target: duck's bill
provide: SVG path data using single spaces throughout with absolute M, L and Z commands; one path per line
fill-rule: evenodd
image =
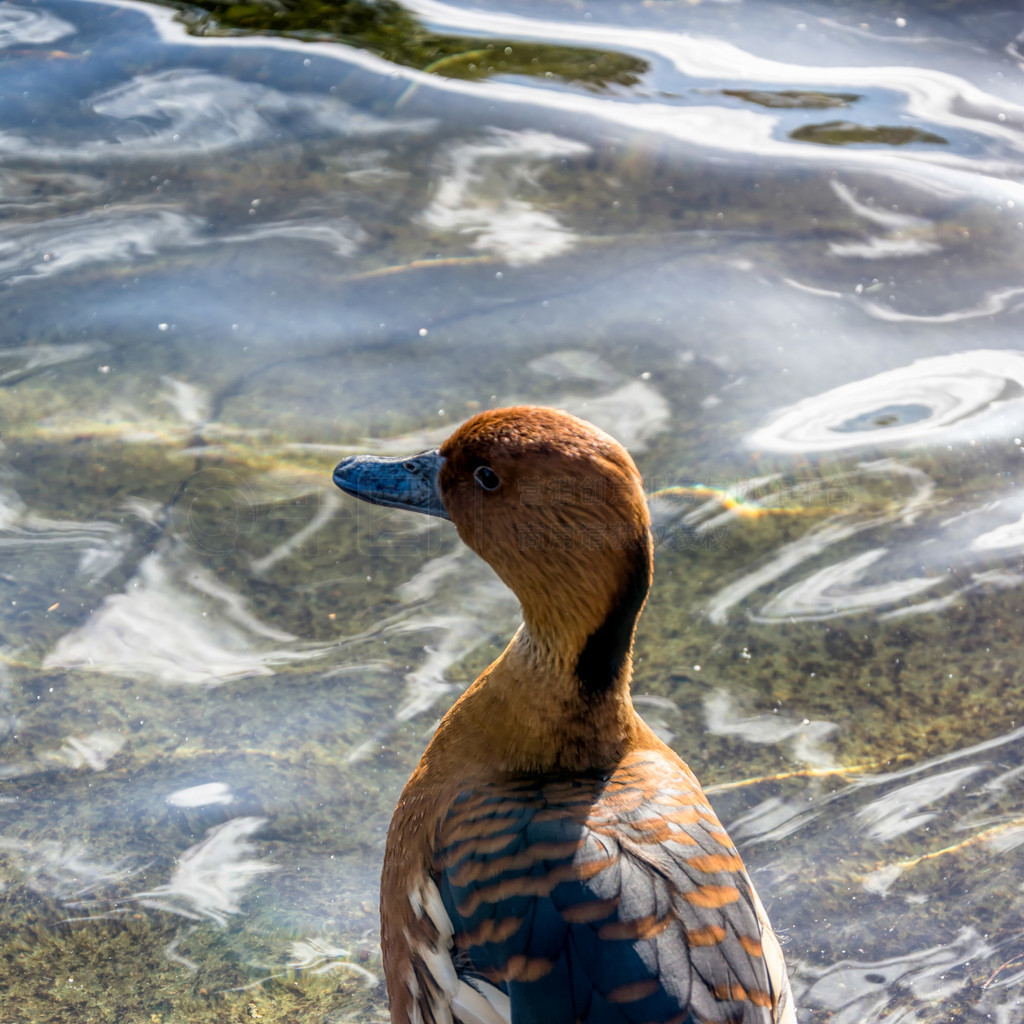
M 450 518 L 441 499 L 438 487 L 438 474 L 444 460 L 436 449 L 406 458 L 389 458 L 367 455 L 351 456 L 344 459 L 337 465 L 333 473 L 334 482 L 343 492 L 371 503 L 425 513 L 446 519 Z

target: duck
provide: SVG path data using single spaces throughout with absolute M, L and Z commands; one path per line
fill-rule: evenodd
M 488 563 L 520 601 L 523 621 L 500 656 L 467 688 L 443 718 L 402 792 L 388 831 L 381 880 L 381 944 L 391 1024 L 797 1024 L 782 948 L 738 852 L 689 767 L 640 717 L 631 700 L 633 636 L 653 579 L 653 547 L 649 512 L 640 473 L 625 447 L 599 428 L 562 410 L 518 406 L 479 412 L 457 428 L 438 448 L 403 458 L 351 455 L 337 464 L 332 479 L 345 493 L 365 501 L 451 520 L 462 542 Z

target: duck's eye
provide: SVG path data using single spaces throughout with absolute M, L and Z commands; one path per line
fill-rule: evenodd
M 500 486 L 500 480 L 498 476 L 489 466 L 481 465 L 475 469 L 473 476 L 477 483 L 484 489 L 488 491 L 494 491 Z

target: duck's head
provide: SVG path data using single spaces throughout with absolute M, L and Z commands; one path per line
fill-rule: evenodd
M 585 686 L 602 689 L 626 671 L 634 626 L 650 585 L 652 559 L 648 509 L 640 475 L 628 451 L 602 430 L 567 413 L 541 407 L 516 407 L 479 413 L 461 426 L 436 450 L 398 459 L 363 456 L 346 457 L 334 470 L 334 481 L 343 491 L 370 502 L 424 512 L 452 520 L 464 542 L 491 565 L 521 601 L 527 630 L 534 642 L 567 660 Z

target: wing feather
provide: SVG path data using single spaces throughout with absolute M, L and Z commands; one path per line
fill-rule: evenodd
M 552 1021 L 594 1024 L 770 1024 L 789 987 L 784 978 L 772 977 L 761 944 L 767 921 L 736 851 L 691 775 L 658 751 L 628 757 L 611 775 L 564 779 L 507 781 L 457 799 L 439 829 L 435 869 L 441 900 L 450 919 L 462 977 L 483 979 L 507 994 L 515 1024 L 548 1024 Z

